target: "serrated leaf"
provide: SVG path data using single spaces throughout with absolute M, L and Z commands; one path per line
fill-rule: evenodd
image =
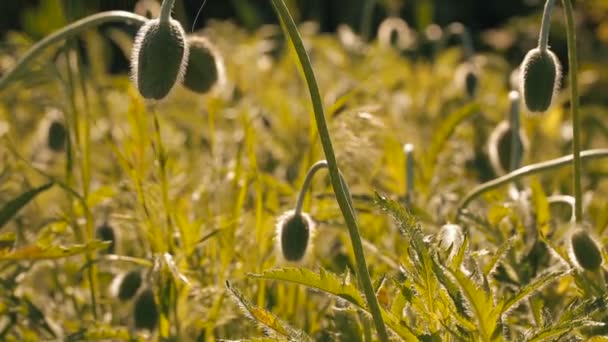
M 282 269 L 269 270 L 259 274 L 251 274 L 249 275 L 256 278 L 269 279 L 283 281 L 294 283 L 317 289 L 322 291 L 339 297 L 349 302 L 364 311 L 369 312 L 362 295 L 354 285 L 341 281 L 339 277 L 333 273 L 321 269 L 319 274 L 307 269 L 293 268 L 280 268 Z M 386 325 L 396 334 L 407 341 L 417 341 L 416 336 L 400 320 L 392 314 L 381 308 L 383 318 Z
M 516 237 L 512 237 L 503 243 L 496 251 L 493 255 L 489 263 L 484 266 L 483 271 L 486 277 L 493 273 L 496 268 L 507 254 L 507 253 L 513 246 Z
M 500 310 L 494 304 L 491 296 L 481 288 L 477 287 L 473 281 L 459 270 L 455 270 L 447 269 L 455 280 L 468 304 L 471 314 L 475 319 L 479 334 L 484 341 L 495 341 L 500 340 L 501 335 L 497 332 L 500 315 Z
M 600 327 L 606 325 L 602 322 L 598 322 L 584 318 L 580 319 L 559 323 L 546 328 L 535 332 L 529 335 L 526 339 L 527 342 L 548 341 L 552 341 L 561 336 L 575 329 L 586 327 Z
M 41 186 L 27 191 L 21 194 L 17 197 L 10 201 L 6 204 L 0 210 L 0 228 L 1 228 L 16 215 L 19 210 L 21 209 L 36 197 L 36 196 L 52 187 L 54 184 L 54 182 L 50 182 Z
M 226 286 L 232 295 L 235 301 L 243 311 L 247 317 L 258 323 L 264 327 L 269 329 L 290 340 L 299 341 L 312 341 L 312 339 L 303 332 L 292 327 L 280 319 L 270 312 L 251 303 L 236 289 L 226 280 Z
M 86 244 L 80 244 L 68 246 L 56 246 L 42 247 L 37 245 L 33 245 L 24 247 L 10 251 L 0 251 L 0 261 L 16 260 L 31 260 L 52 259 L 56 259 L 68 257 L 89 252 L 107 247 L 110 242 L 94 240 Z
M 501 314 L 506 314 L 513 308 L 522 300 L 526 298 L 534 292 L 542 288 L 553 281 L 560 279 L 564 275 L 568 273 L 565 271 L 559 271 L 555 272 L 550 272 L 546 274 L 540 276 L 535 279 L 519 290 L 520 291 L 504 303 L 501 310 Z

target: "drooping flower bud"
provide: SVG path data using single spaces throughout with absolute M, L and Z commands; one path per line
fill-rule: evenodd
M 561 76 L 561 67 L 558 59 L 554 53 L 549 49 L 543 50 L 536 48 L 529 51 L 526 55 L 521 66 L 521 92 L 523 95 L 524 102 L 529 111 L 534 112 L 544 112 L 549 108 L 559 87 Z
M 159 313 L 157 304 L 155 298 L 154 293 L 149 287 L 140 293 L 137 298 L 134 304 L 133 317 L 134 315 L 135 329 L 147 329 L 151 331 L 155 329 L 158 323 L 159 317 Z
M 570 236 L 571 250 L 574 261 L 582 268 L 589 271 L 596 271 L 601 265 L 603 260 L 600 248 L 597 243 L 589 234 L 585 229 L 579 228 Z
M 212 89 L 217 84 L 223 82 L 224 77 L 224 67 L 222 58 L 219 52 L 206 38 L 198 36 L 189 36 L 187 39 L 189 47 L 189 52 L 188 63 L 184 77 L 183 83 L 185 87 L 194 92 L 201 93 L 205 93 Z
M 508 121 L 505 120 L 499 123 L 489 137 L 488 146 L 488 153 L 493 170 L 498 175 L 503 175 L 509 172 L 511 167 L 511 157 L 519 159 L 515 161 L 515 165 L 520 165 L 528 150 L 529 143 L 522 129 L 516 134 L 517 144 L 517 151 L 512 151 L 512 138 L 513 130 Z
M 300 262 L 304 260 L 306 255 L 312 248 L 312 240 L 315 230 L 315 224 L 311 217 L 306 213 L 296 214 L 293 210 L 287 212 L 278 219 L 276 230 L 276 240 L 279 251 L 282 257 L 289 262 Z
M 116 238 L 114 230 L 108 223 L 104 223 L 96 229 L 95 236 L 96 234 L 96 238 L 102 241 L 107 241 L 111 243 L 108 246 L 103 252 L 111 254 L 115 253 L 115 242 Z
M 159 19 L 148 20 L 139 30 L 134 43 L 131 60 L 132 77 L 139 92 L 144 98 L 159 100 L 165 98 L 176 84 L 181 82 L 187 65 L 189 51 L 184 30 L 178 21 L 171 19 L 165 23 L 161 23 Z
M 118 289 L 116 295 L 120 301 L 126 301 L 132 298 L 136 294 L 140 287 L 142 283 L 142 276 L 140 270 L 134 270 L 120 276 Z
M 60 152 L 64 150 L 67 136 L 67 132 L 65 126 L 61 121 L 57 120 L 53 120 L 49 125 L 47 141 L 47 145 L 52 151 L 56 152 Z

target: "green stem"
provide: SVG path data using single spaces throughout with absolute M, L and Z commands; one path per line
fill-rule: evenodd
M 331 182 L 338 203 L 348 228 L 357 266 L 357 270 L 378 334 L 379 339 L 384 342 L 388 341 L 388 334 L 381 315 L 380 307 L 376 298 L 366 263 L 357 222 L 353 208 L 350 203 L 345 185 L 341 179 L 329 132 L 326 121 L 320 93 L 312 66 L 295 23 L 288 10 L 283 0 L 272 0 L 273 5 L 292 42 L 300 62 L 308 87 L 312 102 L 317 128 L 327 162 Z
M 414 150 L 414 145 L 409 143 L 404 145 L 403 149 L 406 157 L 406 166 L 405 164 L 406 172 L 406 192 L 405 196 L 406 200 L 406 203 L 410 204 L 413 200 L 414 184 L 414 158 L 413 154 Z
M 306 175 L 303 183 L 300 189 L 296 202 L 294 212 L 296 216 L 301 214 L 304 201 L 307 191 L 313 178 L 317 171 L 321 169 L 327 167 L 327 163 L 325 160 L 321 160 L 312 165 Z
M 161 7 L 161 12 L 159 18 L 159 23 L 164 24 L 168 23 L 171 17 L 171 13 L 175 0 L 163 0 Z
M 511 91 L 509 94 L 510 105 L 511 105 L 509 118 L 509 122 L 511 130 L 511 140 L 510 159 L 509 172 L 510 172 L 520 167 L 521 159 L 520 149 L 523 150 L 523 138 L 520 134 L 520 112 L 519 108 L 520 104 L 520 99 L 518 91 Z
M 76 35 L 85 30 L 108 22 L 123 22 L 128 24 L 143 25 L 148 19 L 139 15 L 124 11 L 108 11 L 92 15 L 77 21 L 66 26 L 41 40 L 32 47 L 26 53 L 17 63 L 13 68 L 0 78 L 0 91 L 7 87 L 24 69 L 28 64 L 41 54 L 46 48 L 55 43 Z
M 573 155 L 573 175 L 575 206 L 575 219 L 577 223 L 581 223 L 583 218 L 582 201 L 582 196 L 581 175 L 582 171 L 581 160 L 580 131 L 580 119 L 578 110 L 579 106 L 578 85 L 578 79 L 577 75 L 578 69 L 576 39 L 576 35 L 573 14 L 573 9 L 571 0 L 562 0 L 566 21 L 569 68 L 570 103 L 571 117 L 572 121 L 573 139 L 572 151 Z
M 550 21 L 554 3 L 554 0 L 547 0 L 544 8 L 539 38 L 538 46 L 542 53 L 547 50 L 548 42 L 550 27 Z
M 539 173 L 544 171 L 558 168 L 566 165 L 572 162 L 573 158 L 573 155 L 569 155 L 536 164 L 528 165 L 505 175 L 480 185 L 467 194 L 458 206 L 457 212 L 459 216 L 474 199 L 487 192 L 509 183 L 530 175 Z M 608 157 L 608 149 L 593 149 L 580 152 L 580 159 L 589 160 L 604 158 Z
M 360 29 L 362 38 L 366 41 L 370 40 L 371 35 L 373 16 L 374 10 L 377 0 L 366 0 L 362 13 L 361 25 Z

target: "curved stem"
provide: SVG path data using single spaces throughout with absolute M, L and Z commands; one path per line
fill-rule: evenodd
M 175 0 L 163 0 L 161 7 L 161 12 L 159 18 L 159 22 L 160 24 L 164 24 L 168 23 L 171 17 L 171 12 L 174 5 Z
M 368 305 L 376 327 L 379 339 L 384 342 L 388 342 L 388 334 L 382 318 L 380 307 L 376 298 L 366 263 L 357 222 L 353 208 L 349 200 L 345 185 L 341 179 L 329 132 L 326 121 L 320 93 L 312 66 L 295 23 L 288 10 L 283 0 L 271 0 L 274 7 L 283 25 L 293 44 L 306 80 L 311 98 L 318 132 L 327 162 L 330 178 L 335 195 L 348 229 L 357 265 L 357 273 L 365 294 Z
M 547 50 L 549 34 L 550 26 L 551 15 L 553 10 L 554 0 L 547 0 L 545 5 L 542 19 L 541 28 L 539 35 L 539 40 L 538 44 L 540 49 L 542 53 Z
M 544 171 L 558 168 L 571 163 L 573 159 L 573 155 L 569 155 L 536 164 L 528 165 L 491 181 L 481 184 L 468 193 L 458 206 L 457 215 L 458 217 L 466 207 L 477 197 L 489 191 L 497 188 L 508 183 L 533 174 L 539 173 Z M 604 158 L 608 157 L 608 149 L 593 149 L 584 151 L 580 155 L 581 159 L 590 160 Z
M 576 39 L 576 35 L 573 14 L 573 10 L 571 0 L 562 0 L 566 21 L 569 70 L 570 103 L 573 137 L 573 175 L 575 206 L 575 219 L 577 223 L 582 222 L 583 215 L 582 204 L 582 192 L 581 179 L 582 167 L 581 163 L 580 128 L 580 118 L 578 110 L 579 105 L 578 86 L 578 79 L 577 75 L 578 69 Z
M 413 195 L 414 189 L 414 158 L 413 154 L 414 150 L 414 145 L 409 143 L 404 145 L 403 149 L 406 157 L 406 166 L 405 164 L 406 172 L 406 192 L 405 196 L 407 204 L 411 203 Z
M 518 91 L 511 91 L 509 94 L 509 98 L 511 106 L 510 110 L 509 121 L 510 126 L 511 130 L 511 147 L 510 151 L 511 155 L 509 157 L 510 163 L 508 172 L 510 172 L 516 169 L 520 166 L 521 160 L 521 150 L 523 150 L 523 146 L 522 139 L 520 139 L 520 112 L 519 108 L 520 104 L 520 99 Z
M 301 215 L 302 209 L 304 202 L 305 197 L 308 190 L 311 182 L 313 178 L 317 171 L 323 168 L 328 168 L 327 160 L 321 160 L 312 165 L 307 173 L 298 195 L 294 211 L 295 215 Z M 339 175 L 344 187 L 347 194 L 347 198 L 351 207 L 354 208 L 354 205 L 352 203 L 352 199 L 345 180 L 341 172 L 340 171 Z
M 46 37 L 37 43 L 27 51 L 25 55 L 21 58 L 13 68 L 0 78 L 0 91 L 6 87 L 10 82 L 14 80 L 25 67 L 29 63 L 43 52 L 46 48 L 55 43 L 73 36 L 87 29 L 109 22 L 123 22 L 128 24 L 143 25 L 148 19 L 145 17 L 125 11 L 108 11 L 92 15 L 79 20 L 68 25 Z

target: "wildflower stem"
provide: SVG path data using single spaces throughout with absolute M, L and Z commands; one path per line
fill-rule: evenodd
M 495 189 L 510 182 L 515 181 L 524 177 L 545 171 L 555 169 L 567 165 L 573 161 L 573 155 L 568 155 L 562 157 L 534 164 L 528 165 L 513 171 L 505 175 L 482 184 L 478 186 L 468 193 L 461 202 L 458 207 L 457 213 L 458 217 L 474 199 L 487 192 Z M 588 160 L 599 159 L 608 157 L 608 149 L 593 149 L 582 151 L 580 155 L 581 160 Z
M 305 197 L 308 190 L 311 182 L 313 178 L 317 171 L 323 168 L 328 168 L 327 160 L 321 160 L 312 165 L 307 173 L 297 198 L 294 213 L 296 215 L 301 215 L 302 209 L 304 202 Z M 351 208 L 355 208 L 354 207 L 348 186 L 341 172 L 339 172 L 340 179 L 342 182 L 345 190 L 347 194 L 348 201 Z
M 366 263 L 357 222 L 353 208 L 348 197 L 345 184 L 341 179 L 329 132 L 326 121 L 320 93 L 312 66 L 295 23 L 288 9 L 283 0 L 272 0 L 273 5 L 295 49 L 307 83 L 312 102 L 317 128 L 327 162 L 331 182 L 338 203 L 348 228 L 357 266 L 357 273 L 363 288 L 371 314 L 373 318 L 380 341 L 388 342 L 388 334 L 382 318 L 380 307 L 376 298 Z
M 578 88 L 578 79 L 577 75 L 578 69 L 576 41 L 576 35 L 573 14 L 573 9 L 571 0 L 562 0 L 562 2 L 566 19 L 569 72 L 570 103 L 573 137 L 573 175 L 575 206 L 575 219 L 577 223 L 581 222 L 583 217 L 582 202 L 582 198 L 581 175 L 582 171 L 580 137 L 580 119 L 578 109 L 579 105 Z
M 520 124 L 519 120 L 520 118 L 520 110 L 519 112 L 520 100 L 519 94 L 516 90 L 509 93 L 510 106 L 511 105 L 510 109 L 509 122 L 511 130 L 511 147 L 510 151 L 511 155 L 509 157 L 510 163 L 508 172 L 510 172 L 516 169 L 520 166 L 521 158 L 521 149 Z
M 411 203 L 413 195 L 414 189 L 414 158 L 413 154 L 414 150 L 414 145 L 409 143 L 404 145 L 403 149 L 406 157 L 406 166 L 405 164 L 406 172 L 406 192 L 405 196 L 407 204 Z
M 165 24 L 169 22 L 171 16 L 171 12 L 174 5 L 175 0 L 163 0 L 162 4 L 161 5 L 161 12 L 159 18 L 159 23 L 161 24 Z
M 85 30 L 109 22 L 122 22 L 139 26 L 144 24 L 148 19 L 145 17 L 125 11 L 108 11 L 92 15 L 79 20 L 68 25 L 41 40 L 31 47 L 21 59 L 17 62 L 15 66 L 0 78 L 0 91 L 7 87 L 24 69 L 27 65 L 42 53 L 47 48 L 53 44 L 76 35 Z
M 541 25 L 541 28 L 539 36 L 538 47 L 541 52 L 545 52 L 547 49 L 549 36 L 551 15 L 553 10 L 554 0 L 547 0 L 545 4 Z

